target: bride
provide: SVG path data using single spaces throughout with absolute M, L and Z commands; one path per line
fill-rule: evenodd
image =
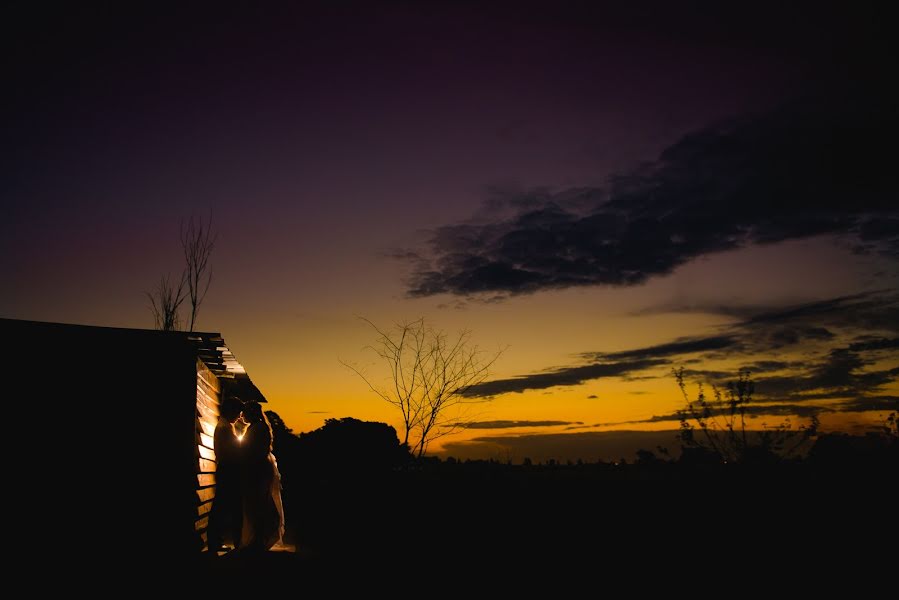
M 281 498 L 281 479 L 276 460 L 272 452 L 272 431 L 259 403 L 254 402 L 246 405 L 243 412 L 244 420 L 249 423 L 241 442 L 243 462 L 243 506 L 244 514 L 241 538 L 241 546 L 250 551 L 266 551 L 276 544 L 281 542 L 284 534 L 284 516 Z

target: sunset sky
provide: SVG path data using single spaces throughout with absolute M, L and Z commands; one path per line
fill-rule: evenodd
M 826 428 L 860 432 L 878 424 L 899 398 L 899 208 L 896 164 L 897 98 L 890 88 L 897 48 L 886 18 L 874 9 L 823 13 L 821 6 L 718 8 L 715 3 L 638 3 L 630 9 L 596 2 L 384 3 L 326 2 L 281 7 L 128 9 L 11 12 L 3 17 L 5 57 L 0 238 L 0 317 L 122 327 L 153 327 L 145 296 L 162 274 L 180 272 L 179 222 L 193 214 L 211 217 L 219 237 L 212 259 L 214 278 L 197 328 L 221 333 L 271 405 L 296 432 L 315 429 L 327 418 L 348 416 L 400 425 L 395 413 L 340 361 L 377 373 L 366 318 L 384 327 L 421 317 L 450 332 L 466 329 L 486 351 L 505 350 L 478 394 L 486 398 L 467 430 L 432 449 L 460 456 L 594 458 L 628 451 L 618 430 L 672 430 L 682 398 L 670 370 L 683 365 L 691 382 L 725 382 L 740 367 L 749 367 L 757 384 L 753 427 L 818 415 Z

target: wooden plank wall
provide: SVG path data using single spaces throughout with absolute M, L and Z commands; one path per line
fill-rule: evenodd
M 218 378 L 208 369 L 202 361 L 197 360 L 196 428 L 197 495 L 197 510 L 195 528 L 201 538 L 204 550 L 206 550 L 208 521 L 215 493 L 215 482 L 216 460 L 213 435 L 218 420 L 221 388 Z

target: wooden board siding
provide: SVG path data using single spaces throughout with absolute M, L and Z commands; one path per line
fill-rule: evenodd
M 217 376 L 210 371 L 202 362 L 198 360 L 198 379 L 199 383 L 204 384 L 218 396 L 222 390 Z
M 195 530 L 200 533 L 200 539 L 204 552 L 207 548 L 207 528 L 216 490 L 215 485 L 216 457 L 214 449 L 214 432 L 218 421 L 221 387 L 217 376 L 210 371 L 202 361 L 197 360 L 196 407 L 195 415 L 196 427 L 197 484 L 196 491 L 198 505 L 196 515 Z
M 214 432 L 216 424 L 214 423 L 207 423 L 206 421 L 202 421 L 198 420 L 198 427 L 200 431 L 210 437 L 214 436 Z
M 217 404 L 219 404 L 220 391 L 216 388 L 209 385 L 205 378 L 199 375 L 197 384 L 199 388 L 205 396 L 209 398 Z
M 210 435 L 200 432 L 200 444 L 214 451 L 214 438 Z
M 214 450 L 208 448 L 201 444 L 198 446 L 199 456 L 208 460 L 215 461 L 216 457 Z
M 197 403 L 197 411 L 199 414 L 201 419 L 205 421 L 214 425 L 217 423 L 218 418 L 218 414 L 207 407 L 198 400 Z
M 215 416 L 219 416 L 219 404 L 214 400 L 216 399 L 201 388 L 204 387 L 198 384 L 197 387 L 197 402 L 209 409 Z
M 197 490 L 197 496 L 200 503 L 211 501 L 215 495 L 215 487 L 214 486 L 210 487 Z

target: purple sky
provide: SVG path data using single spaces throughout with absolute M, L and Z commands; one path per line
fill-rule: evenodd
M 358 314 L 388 320 L 425 314 L 453 325 L 489 328 L 491 309 L 476 303 L 481 293 L 525 296 L 508 304 L 509 315 L 532 311 L 551 322 L 558 290 L 587 287 L 577 306 L 619 306 L 610 284 L 634 286 L 641 305 L 706 302 L 684 289 L 701 289 L 711 276 L 730 277 L 730 262 L 702 262 L 721 252 L 746 251 L 740 262 L 762 272 L 764 247 L 785 243 L 777 282 L 808 274 L 804 287 L 759 285 L 747 295 L 761 311 L 788 300 L 807 302 L 834 295 L 895 288 L 896 190 L 883 170 L 886 142 L 852 149 L 843 144 L 867 139 L 834 126 L 865 115 L 864 132 L 890 103 L 884 80 L 893 45 L 876 10 L 824 11 L 814 4 L 768 9 L 760 2 L 723 8 L 714 3 L 638 3 L 627 8 L 595 2 L 387 3 L 326 3 L 279 7 L 146 9 L 32 9 L 5 17 L 10 70 L 6 73 L 0 227 L 1 317 L 136 327 L 153 324 L 142 295 L 164 271 L 178 270 L 178 222 L 192 214 L 211 214 L 220 236 L 214 263 L 216 278 L 200 326 L 222 332 L 244 344 L 244 361 L 295 424 L 327 385 L 304 386 L 310 373 L 284 375 L 285 356 L 314 362 L 359 349 L 364 333 L 345 324 Z M 555 272 L 529 224 L 490 207 L 548 214 L 559 208 L 565 223 L 589 224 L 611 216 L 629 224 L 605 241 L 622 251 L 599 262 L 610 274 L 576 259 L 583 240 L 566 237 L 572 263 Z M 509 357 L 507 378 L 555 367 L 577 353 L 605 350 L 574 339 L 541 355 L 539 341 L 520 340 L 521 355 Z M 819 179 L 799 189 L 765 163 L 784 135 L 804 152 L 802 137 L 810 148 L 836 148 L 796 166 L 797 179 Z M 751 151 L 720 166 L 720 181 L 686 182 L 680 175 L 728 153 L 732 139 Z M 632 225 L 645 217 L 661 223 L 680 210 L 684 193 L 721 197 L 684 211 L 676 226 L 651 234 Z M 727 190 L 727 180 L 771 196 L 771 207 L 730 209 L 747 199 Z M 843 190 L 860 173 L 863 198 L 809 200 L 825 190 Z M 728 134 L 706 147 L 707 137 L 684 137 L 726 123 Z M 834 245 L 831 235 L 844 251 L 827 266 L 813 263 Z M 384 256 L 407 249 L 430 262 L 393 261 Z M 470 303 L 466 319 L 440 308 L 460 299 Z M 607 343 L 614 350 L 664 341 L 626 342 L 620 335 Z M 697 215 L 733 233 L 710 236 Z M 895 110 L 885 117 L 884 132 L 895 131 Z M 809 198 L 780 210 L 794 192 Z M 343 386 L 335 395 L 361 395 L 364 390 Z M 675 337 L 683 332 L 668 323 L 658 331 Z M 673 274 L 663 285 L 667 298 L 649 284 Z M 566 236 L 541 219 L 537 229 Z M 446 226 L 478 224 L 461 233 Z M 833 175 L 849 162 L 844 181 Z
M 70 252 L 76 246 L 88 262 L 104 261 L 111 268 L 155 260 L 147 255 L 185 213 L 213 209 L 220 229 L 246 232 L 242 254 L 262 260 L 276 253 L 316 254 L 317 261 L 342 260 L 348 245 L 359 252 L 409 243 L 410 232 L 467 217 L 488 194 L 487 188 L 520 189 L 598 184 L 608 175 L 647 159 L 688 131 L 726 117 L 764 109 L 800 92 L 817 67 L 810 62 L 823 48 L 813 27 L 793 34 L 789 25 L 737 14 L 699 17 L 673 10 L 592 10 L 589 3 L 563 10 L 544 4 L 499 4 L 482 8 L 400 2 L 337 8 L 225 9 L 127 14 L 88 9 L 23 15 L 13 42 L 12 110 L 6 111 L 9 156 L 3 167 L 5 219 L 2 264 L 24 296 L 14 304 L 18 312 L 49 290 L 39 284 L 63 261 L 79 259 Z M 253 244 L 256 238 L 295 240 L 288 248 Z M 764 40 L 750 32 L 758 22 L 766 26 Z

